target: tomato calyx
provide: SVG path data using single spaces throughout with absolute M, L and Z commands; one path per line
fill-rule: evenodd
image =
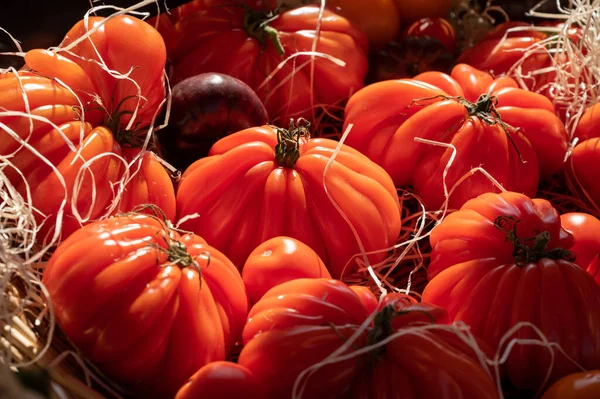
M 565 260 L 571 262 L 575 261 L 576 256 L 572 251 L 561 248 L 556 248 L 548 249 L 547 247 L 551 239 L 550 233 L 547 231 L 539 232 L 535 237 L 522 238 L 518 237 L 516 228 L 520 221 L 511 216 L 502 215 L 497 217 L 494 221 L 495 227 L 506 234 L 505 242 L 511 242 L 513 246 L 512 256 L 514 257 L 516 266 L 523 267 L 530 263 L 536 263 L 542 259 L 561 260 Z
M 247 8 L 244 15 L 244 28 L 250 37 L 255 38 L 265 49 L 267 45 L 267 40 L 272 43 L 279 56 L 284 56 L 285 51 L 279 37 L 279 32 L 274 28 L 268 25 L 278 17 L 278 13 L 274 11 L 258 11 Z
M 280 167 L 293 168 L 300 156 L 300 139 L 309 139 L 310 135 L 309 129 L 310 127 L 310 122 L 303 118 L 299 118 L 295 123 L 293 119 L 290 120 L 290 127 L 287 129 L 276 127 L 277 137 L 278 143 L 275 147 L 275 160 Z

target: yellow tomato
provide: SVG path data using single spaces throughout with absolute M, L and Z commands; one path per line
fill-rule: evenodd
M 400 16 L 403 21 L 413 21 L 429 17 L 429 18 L 436 17 L 446 17 L 450 12 L 454 3 L 454 0 L 394 0 Z
M 595 370 L 593 371 L 576 373 L 565 377 L 553 384 L 543 395 L 541 399 L 596 399 L 600 398 L 600 370 Z
M 327 5 L 350 20 L 363 30 L 367 36 L 370 44 L 374 47 L 379 47 L 393 40 L 398 36 L 400 27 L 400 16 L 393 0 L 369 0 L 368 3 L 363 0 L 328 0 Z

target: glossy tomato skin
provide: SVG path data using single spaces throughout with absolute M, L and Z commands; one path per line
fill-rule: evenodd
M 144 129 L 158 112 L 165 93 L 163 70 L 166 56 L 165 46 L 159 34 L 145 22 L 129 16 L 120 16 L 108 20 L 98 17 L 89 18 L 88 29 L 99 27 L 89 38 L 67 50 L 32 50 L 25 54 L 26 70 L 18 74 L 6 73 L 0 84 L 3 94 L 0 105 L 5 110 L 26 111 L 23 96 L 27 97 L 32 115 L 46 118 L 49 122 L 36 121 L 31 135 L 28 140 L 32 148 L 19 148 L 20 143 L 8 137 L 8 130 L 1 132 L 0 154 L 7 155 L 14 152 L 14 162 L 21 169 L 29 186 L 37 188 L 33 191 L 33 205 L 50 218 L 43 225 L 40 237 L 51 238 L 56 224 L 56 217 L 66 196 L 61 238 L 66 238 L 80 226 L 81 221 L 96 220 L 110 211 L 130 211 L 134 206 L 149 203 L 160 206 L 167 217 L 173 219 L 175 212 L 174 190 L 171 178 L 158 161 L 149 153 L 141 153 L 126 148 L 122 129 Z M 2 117 L 2 122 L 21 138 L 29 137 L 29 119 L 24 117 Z M 114 186 L 128 172 L 137 174 L 125 187 L 119 205 L 111 206 L 115 196 Z M 84 22 L 80 21 L 69 32 L 61 45 L 68 46 L 84 34 Z M 130 77 L 134 82 L 115 78 L 96 64 L 101 59 L 113 70 L 124 74 L 134 67 Z M 25 181 L 12 170 L 11 182 L 25 194 Z M 137 99 L 142 97 L 135 121 L 128 113 L 136 108 Z M 81 170 L 85 163 L 93 159 L 87 172 Z M 49 161 L 45 163 L 34 151 L 37 151 Z M 79 186 L 78 195 L 74 195 L 74 189 Z
M 235 363 L 224 361 L 215 361 L 204 366 L 193 375 L 189 380 L 177 393 L 174 399 L 199 399 L 203 398 L 208 399 L 238 399 L 243 397 L 254 398 L 259 398 L 263 395 L 262 390 L 253 374 L 245 367 Z
M 141 214 L 130 214 L 93 223 L 79 230 L 61 244 L 51 258 L 44 271 L 43 282 L 48 289 L 58 323 L 69 338 L 87 358 L 116 381 L 127 385 L 145 397 L 154 398 L 170 398 L 193 373 L 207 363 L 224 359 L 235 341 L 239 339 L 246 315 L 248 306 L 241 277 L 230 261 L 201 238 L 192 234 L 181 235 L 167 228 L 164 222 L 155 217 Z M 190 258 L 181 257 L 183 263 L 195 258 L 199 269 L 185 263 L 176 265 L 176 259 L 165 252 L 172 246 L 183 248 Z
M 590 214 L 574 212 L 561 215 L 561 223 L 564 229 L 573 235 L 575 242 L 571 249 L 576 255 L 575 263 L 588 271 L 600 285 L 600 220 Z
M 456 34 L 452 25 L 445 18 L 423 18 L 410 25 L 405 31 L 403 35 L 405 38 L 412 37 L 428 37 L 436 40 L 443 44 L 447 51 L 452 54 L 456 51 Z
M 583 399 L 595 399 L 600 397 L 600 370 L 592 370 L 594 371 L 581 372 L 572 374 L 561 379 L 551 386 L 541 397 L 541 399 L 560 399 L 564 398 Z
M 268 291 L 272 288 L 287 281 L 302 278 L 331 278 L 329 272 L 321 259 L 310 247 L 298 240 L 288 237 L 275 237 L 259 245 L 249 256 L 242 270 L 242 276 L 251 303 L 255 303 Z
M 326 5 L 337 13 L 347 18 L 358 26 L 366 35 L 371 46 L 375 48 L 379 47 L 391 41 L 397 37 L 400 29 L 400 18 L 398 10 L 393 0 L 374 0 L 369 2 L 368 7 L 361 1 L 353 0 L 329 0 Z
M 229 134 L 248 128 L 268 123 L 268 116 L 263 104 L 252 89 L 243 82 L 230 76 L 216 73 L 205 73 L 187 78 L 175 85 L 172 89 L 170 121 L 168 126 L 158 131 L 156 135 L 160 153 L 168 162 L 182 171 L 197 160 L 208 155 L 209 150 L 215 142 Z
M 506 234 L 493 224 L 498 216 L 507 216 L 519 221 L 513 224 L 518 237 L 535 237 L 542 232 L 547 232 L 549 239 L 546 249 L 562 248 L 569 249 L 573 244 L 573 236 L 562 228 L 558 212 L 545 200 L 529 198 L 521 194 L 506 192 L 501 194 L 487 193 L 466 203 L 461 210 L 450 215 L 432 231 L 431 240 L 433 251 L 428 273 L 430 281 L 423 293 L 423 301 L 447 308 L 451 321 L 462 321 L 471 327 L 471 332 L 495 349 L 505 350 L 508 341 L 501 341 L 512 327 L 521 322 L 532 323 L 552 342 L 559 344 L 568 356 L 583 367 L 594 368 L 600 364 L 600 288 L 589 274 L 578 266 L 565 260 L 544 258 L 517 265 L 513 255 L 513 247 Z M 503 375 L 512 385 L 520 389 L 535 391 L 542 388 L 552 360 L 547 347 L 516 345 L 502 368 Z M 555 349 L 554 366 L 547 382 L 551 383 L 577 370 L 577 366 Z M 518 339 L 540 339 L 530 327 L 526 326 L 509 336 Z
M 243 334 L 245 345 L 239 357 L 239 364 L 246 367 L 256 375 L 260 385 L 268 390 L 266 398 L 278 398 L 291 397 L 294 384 L 300 373 L 324 359 L 343 344 L 343 337 L 350 337 L 367 317 L 367 312 L 362 305 L 357 295 L 344 284 L 336 280 L 318 279 L 299 279 L 284 283 L 268 291 L 251 310 Z M 308 379 L 305 392 L 306 397 L 345 397 L 353 380 L 358 377 L 361 364 L 366 361 L 364 357 L 357 357 L 347 361 L 335 363 L 324 367 Z M 356 344 L 360 346 L 366 344 L 366 335 L 360 335 Z M 344 352 L 350 353 L 351 349 Z
M 181 227 L 203 235 L 211 245 L 221 250 L 239 267 L 244 264 L 251 252 L 265 240 L 283 235 L 302 241 L 320 256 L 334 278 L 351 272 L 355 266 L 348 261 L 360 251 L 352 230 L 326 194 L 324 186 L 352 224 L 367 251 L 389 248 L 396 240 L 400 227 L 400 215 L 397 193 L 389 176 L 384 170 L 354 149 L 343 145 L 323 178 L 326 167 L 338 145 L 334 140 L 300 138 L 298 159 L 293 167 L 280 166 L 275 160 L 275 149 L 278 140 L 276 128 L 271 125 L 247 129 L 224 138 L 213 146 L 209 156 L 196 162 L 184 173 L 177 192 L 178 218 L 196 214 L 201 216 L 183 222 Z M 372 259 L 381 259 L 381 254 Z
M 374 312 L 378 308 L 379 304 L 378 300 L 370 289 L 364 286 L 352 285 L 351 284 L 350 288 L 359 298 L 365 308 L 369 314 Z
M 447 173 L 445 182 L 448 190 L 452 189 L 463 176 L 467 178 L 456 187 L 449 201 L 450 208 L 458 208 L 468 200 L 480 194 L 498 190 L 482 173 L 469 174 L 472 168 L 480 166 L 506 188 L 531 195 L 536 192 L 539 176 L 549 176 L 561 170 L 567 148 L 567 137 L 564 125 L 554 113 L 554 108 L 549 100 L 541 95 L 518 89 L 515 81 L 507 77 L 495 79 L 487 73 L 459 63 L 452 71 L 451 75 L 429 71 L 410 79 L 393 80 L 370 85 L 352 96 L 345 109 L 345 126 L 354 125 L 345 143 L 363 152 L 387 171 L 398 187 L 412 185 L 427 207 L 438 210 L 444 201 L 444 172 L 451 158 L 453 162 Z M 498 123 L 487 123 L 475 114 L 470 115 L 466 106 L 455 98 L 460 97 L 472 103 L 477 102 L 481 95 L 495 96 L 495 107 L 503 122 L 512 127 L 506 130 Z M 415 138 L 451 144 L 454 148 L 416 142 Z M 381 98 L 393 98 L 391 105 L 383 108 L 379 105 Z M 518 147 L 523 163 L 514 147 Z M 514 146 L 507 136 L 512 138 Z
M 309 55 L 293 56 L 293 54 L 312 50 L 320 7 L 314 5 L 302 7 L 280 13 L 268 26 L 278 31 L 284 52 L 281 56 L 271 40 L 265 39 L 263 44 L 249 34 L 244 26 L 246 0 L 233 4 L 228 0 L 197 0 L 184 6 L 186 11 L 160 15 L 159 31 L 165 36 L 169 58 L 174 62 L 173 83 L 204 72 L 218 72 L 233 76 L 247 83 L 258 95 L 265 105 L 272 122 L 287 124 L 290 118 L 312 118 L 314 105 L 330 106 L 348 98 L 349 94 L 361 88 L 368 68 L 367 60 L 368 42 L 363 32 L 344 18 L 327 9 L 322 20 L 316 51 L 335 57 L 344 62 L 344 67 L 323 57 L 315 57 L 313 81 L 311 86 L 311 64 Z M 276 69 L 286 58 L 294 56 L 280 68 Z M 272 79 L 264 80 L 271 75 Z
M 567 177 L 568 183 L 573 191 L 584 201 L 592 206 L 596 210 L 600 209 L 600 188 L 597 183 L 597 177 L 600 172 L 600 136 L 583 141 L 576 145 L 567 161 Z
M 576 128 L 574 133 L 574 137 L 579 139 L 580 142 L 593 138 L 600 137 L 600 103 L 593 105 L 587 109 L 581 117 Z

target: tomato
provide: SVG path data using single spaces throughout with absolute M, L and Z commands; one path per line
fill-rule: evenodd
M 408 21 L 415 21 L 423 18 L 444 17 L 448 16 L 452 8 L 454 0 L 424 0 L 418 1 L 398 0 L 394 0 L 402 19 Z
M 373 0 L 369 2 L 368 7 L 361 1 L 353 0 L 330 0 L 326 2 L 334 11 L 347 18 L 358 26 L 366 35 L 371 45 L 375 47 L 379 47 L 396 38 L 400 29 L 400 18 L 398 10 L 393 0 Z
M 594 371 L 581 372 L 572 374 L 561 379 L 554 384 L 542 395 L 541 399 L 561 399 L 565 398 L 582 399 L 595 399 L 600 397 L 600 370 L 592 370 Z
M 62 221 L 61 234 L 64 239 L 79 227 L 81 221 L 98 219 L 111 211 L 129 211 L 138 204 L 151 203 L 160 206 L 168 218 L 173 219 L 175 215 L 175 194 L 170 176 L 153 154 L 137 149 L 145 138 L 145 132 L 165 95 L 163 71 L 165 60 L 165 47 L 159 34 L 145 22 L 128 16 L 120 16 L 107 20 L 97 17 L 89 18 L 88 28 L 101 27 L 86 40 L 66 51 L 31 50 L 24 56 L 28 70 L 17 74 L 5 73 L 0 81 L 0 107 L 9 111 L 26 112 L 25 96 L 32 115 L 45 118 L 45 123 L 36 119 L 30 132 L 30 118 L 19 116 L 1 116 L 0 120 L 5 126 L 0 132 L 0 155 L 12 155 L 12 161 L 24 177 L 14 170 L 6 171 L 9 179 L 22 195 L 26 196 L 28 183 L 32 194 L 32 203 L 41 213 L 36 215 L 39 222 L 48 218 L 42 227 L 40 239 L 49 238 L 58 222 Z M 138 101 L 132 97 L 138 91 L 132 82 L 115 78 L 95 64 L 100 56 L 113 71 L 125 73 L 134 68 L 130 76 L 140 87 L 141 106 L 134 120 L 132 113 Z M 62 45 L 67 46 L 84 33 L 84 24 L 82 20 L 67 35 Z M 112 206 L 116 191 L 123 191 L 119 205 Z M 27 140 L 31 147 L 22 147 L 15 137 Z M 129 173 L 125 187 L 116 184 L 125 179 L 125 172 Z M 59 216 L 65 199 L 63 218 Z M 116 158 L 123 157 L 127 164 Z M 98 53 L 92 48 L 93 42 Z
M 270 289 L 286 281 L 301 278 L 331 278 L 330 274 L 320 258 L 312 249 L 302 242 L 292 238 L 279 236 L 268 240 L 258 246 L 249 256 L 242 270 L 242 275 L 251 304 L 255 303 Z
M 423 18 L 415 22 L 407 28 L 404 34 L 404 38 L 413 37 L 429 37 L 438 41 L 443 44 L 446 49 L 449 53 L 454 53 L 456 50 L 456 34 L 454 28 L 446 19 L 440 18 Z
M 209 157 L 197 161 L 188 168 L 182 177 L 177 193 L 178 216 L 180 220 L 188 215 L 200 215 L 182 222 L 181 227 L 201 235 L 213 246 L 221 250 L 237 265 L 243 265 L 250 254 L 258 245 L 271 238 L 284 235 L 302 241 L 319 255 L 335 279 L 352 271 L 356 266 L 349 261 L 361 251 L 349 222 L 367 252 L 386 249 L 393 246 L 400 230 L 400 213 L 397 193 L 392 181 L 385 171 L 356 150 L 343 145 L 325 174 L 325 170 L 339 143 L 328 139 L 309 139 L 307 126 L 300 121 L 287 129 L 266 126 L 247 129 L 223 138 L 212 147 Z M 385 256 L 384 252 L 368 257 L 374 261 L 381 260 Z M 327 193 L 335 200 L 339 209 L 334 206 Z
M 260 9 L 245 7 L 251 2 L 244 0 L 234 3 L 229 0 L 196 0 L 169 14 L 161 14 L 158 28 L 165 38 L 169 57 L 174 65 L 172 83 L 205 72 L 219 72 L 238 78 L 255 90 L 265 105 L 272 122 L 288 123 L 289 119 L 301 117 L 312 118 L 315 106 L 328 107 L 348 98 L 349 94 L 361 88 L 368 68 L 367 60 L 368 42 L 364 33 L 344 18 L 329 10 L 325 10 L 317 40 L 316 51 L 341 60 L 344 65 L 322 57 L 315 57 L 313 63 L 309 55 L 292 56 L 296 53 L 311 52 L 320 9 L 316 4 L 277 13 L 270 3 Z M 291 56 L 293 57 L 278 70 L 278 65 Z
M 580 142 L 593 138 L 600 137 L 600 103 L 598 103 L 588 107 L 581 117 L 578 123 L 574 132 L 574 137 L 578 138 Z
M 549 341 L 560 345 L 566 356 L 557 350 L 535 345 L 515 345 L 502 368 L 503 376 L 516 388 L 535 391 L 560 378 L 578 370 L 576 363 L 586 368 L 600 368 L 600 287 L 585 270 L 569 261 L 575 257 L 569 250 L 574 243 L 573 236 L 561 227 L 560 215 L 547 200 L 531 199 L 514 191 L 500 194 L 486 193 L 468 202 L 458 211 L 446 217 L 443 222 L 433 229 L 430 239 L 433 248 L 428 273 L 430 280 L 423 293 L 423 301 L 446 308 L 452 321 L 461 321 L 469 325 L 474 335 L 502 353 L 511 339 L 541 339 L 530 327 L 526 326 L 506 337 L 507 332 L 519 322 L 532 323 Z M 548 381 L 547 372 L 553 364 Z
M 222 361 L 215 361 L 204 366 L 193 375 L 190 379 L 178 392 L 174 399 L 192 399 L 209 398 L 232 399 L 238 399 L 242 397 L 257 398 L 261 397 L 262 390 L 253 374 L 245 367 L 232 362 Z
M 426 317 L 424 323 L 412 317 L 430 309 L 440 312 L 444 311 L 428 305 L 419 307 L 413 302 L 396 304 L 392 301 L 376 315 L 374 323 L 363 332 L 358 332 L 357 338 L 348 349 L 341 348 L 347 338 L 357 331 L 358 325 L 364 323 L 367 313 L 352 290 L 339 281 L 320 279 L 301 279 L 287 282 L 267 292 L 251 311 L 244 332 L 245 346 L 240 355 L 239 364 L 247 367 L 268 390 L 267 398 L 291 397 L 295 383 L 301 373 L 324 359 L 336 350 L 347 356 L 346 360 L 330 362 L 299 381 L 303 397 L 336 398 L 446 398 L 497 398 L 493 381 L 476 358 L 476 354 L 450 327 L 443 329 L 417 329 L 419 325 L 429 327 L 433 319 Z M 378 343 L 399 331 L 404 333 L 383 346 L 373 347 L 366 353 L 351 355 L 353 351 Z
M 241 334 L 248 308 L 243 282 L 236 268 L 222 253 L 207 245 L 203 239 L 192 234 L 181 234 L 167 227 L 166 223 L 154 216 L 139 214 L 129 214 L 92 223 L 77 231 L 61 244 L 53 254 L 43 273 L 43 282 L 47 288 L 57 321 L 69 339 L 95 365 L 115 381 L 125 384 L 146 397 L 171 398 L 187 379 L 202 366 L 212 361 L 223 360 Z
M 378 308 L 379 304 L 378 300 L 370 289 L 364 286 L 352 285 L 348 287 L 358 296 L 362 303 L 365 308 L 369 314 L 374 312 Z
M 561 223 L 564 229 L 574 235 L 575 243 L 570 249 L 576 254 L 576 263 L 580 266 L 588 271 L 600 285 L 600 220 L 590 214 L 573 212 L 561 215 Z
M 577 144 L 573 150 L 568 161 L 567 176 L 568 182 L 574 192 L 587 203 L 590 203 L 594 209 L 600 212 L 600 188 L 597 183 L 597 177 L 600 172 L 600 137 L 595 137 Z
M 487 34 L 473 47 L 464 51 L 459 58 L 457 62 L 469 64 L 474 67 L 488 72 L 496 76 L 508 73 L 514 65 L 523 58 L 527 51 L 540 43 L 547 38 L 547 34 L 531 29 L 525 29 L 508 32 L 509 29 L 531 27 L 531 25 L 521 22 L 507 22 L 499 25 Z M 549 53 L 538 51 L 528 56 L 526 60 L 522 65 L 522 74 L 529 90 L 537 87 L 537 77 L 528 75 L 530 72 L 553 65 Z
M 450 208 L 458 208 L 468 200 L 482 193 L 499 190 L 481 173 L 468 175 L 472 168 L 481 166 L 507 189 L 532 195 L 536 192 L 539 176 L 549 176 L 561 170 L 567 149 L 567 136 L 564 125 L 554 113 L 554 108 L 548 99 L 541 95 L 518 89 L 515 81 L 505 77 L 494 80 L 490 75 L 461 63 L 455 67 L 450 75 L 436 72 L 424 73 L 412 79 L 391 80 L 370 85 L 353 95 L 346 106 L 344 126 L 354 125 L 345 143 L 359 150 L 384 168 L 391 176 L 397 186 L 411 185 L 429 209 L 438 209 L 445 200 L 443 181 L 444 171 L 454 153 L 453 149 L 416 142 L 417 138 L 452 144 L 456 150 L 456 157 L 447 172 L 446 184 L 449 191 L 464 176 L 468 176 L 455 190 L 449 200 Z M 389 106 L 381 107 L 381 98 L 390 98 Z M 498 120 L 508 125 L 505 130 Z

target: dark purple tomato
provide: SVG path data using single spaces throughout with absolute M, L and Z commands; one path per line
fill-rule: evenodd
M 215 142 L 228 135 L 244 129 L 269 123 L 267 112 L 261 101 L 252 89 L 245 83 L 231 76 L 215 73 L 204 73 L 186 79 L 176 84 L 172 89 L 172 97 L 171 112 L 168 126 L 156 133 L 158 151 L 163 158 L 174 166 L 181 170 L 185 170 L 190 164 L 203 157 L 207 156 L 210 149 Z

